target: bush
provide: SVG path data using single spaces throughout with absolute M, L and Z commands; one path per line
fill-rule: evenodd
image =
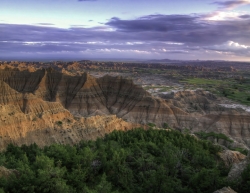
M 200 138 L 204 140 L 208 140 L 206 139 L 211 138 L 216 139 L 217 143 L 219 139 L 222 139 L 228 142 L 232 143 L 234 141 L 232 140 L 224 134 L 220 133 L 210 132 L 207 133 L 202 131 L 200 132 L 196 132 L 195 134 Z
M 167 123 L 163 123 L 163 128 L 165 129 L 169 129 L 169 125 Z
M 148 123 L 148 126 L 150 127 L 154 127 L 157 126 L 153 123 Z
M 62 121 L 57 121 L 58 126 L 59 125 L 62 125 L 63 124 Z

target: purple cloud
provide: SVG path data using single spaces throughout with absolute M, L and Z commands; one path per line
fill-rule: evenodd
M 121 31 L 131 32 L 142 31 L 162 31 L 166 32 L 180 30 L 184 29 L 188 30 L 195 29 L 198 27 L 200 28 L 203 26 L 198 23 L 195 22 L 200 18 L 199 16 L 185 15 L 149 15 L 133 20 L 122 20 L 118 18 L 115 17 L 105 24 L 116 28 Z
M 250 34 L 250 18 L 247 14 L 240 17 L 245 19 L 231 20 L 220 20 L 213 21 L 204 19 L 206 15 L 150 15 L 130 20 L 125 20 L 114 17 L 102 26 L 87 28 L 80 26 L 73 26 L 69 29 L 59 28 L 52 26 L 19 25 L 15 24 L 0 24 L 0 31 L 2 32 L 0 38 L 0 55 L 4 55 L 14 53 L 63 53 L 86 54 L 105 53 L 128 54 L 126 53 L 155 54 L 182 53 L 183 54 L 195 52 L 202 52 L 206 50 L 228 52 L 240 55 L 249 56 Z M 230 41 L 234 42 L 234 44 L 226 45 Z
M 250 15 L 247 14 L 239 16 L 239 18 L 246 19 L 250 19 Z
M 122 33 L 132 34 L 136 35 L 157 41 L 171 41 L 184 43 L 194 45 L 205 45 L 209 44 L 222 43 L 233 39 L 237 39 L 237 41 L 247 42 L 250 43 L 249 36 L 250 38 L 250 20 L 248 19 L 239 21 L 235 20 L 228 20 L 218 21 L 204 20 L 202 15 L 151 15 L 132 20 L 122 20 L 118 18 L 113 18 L 105 24 L 115 29 L 117 32 Z
M 229 0 L 227 1 L 215 1 L 214 4 L 216 4 L 220 6 L 221 6 L 222 9 L 232 9 L 239 6 L 244 5 L 250 4 L 250 2 L 247 0 Z

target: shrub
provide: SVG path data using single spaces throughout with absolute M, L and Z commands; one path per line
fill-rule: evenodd
M 59 125 L 62 125 L 62 121 L 57 121 L 58 126 Z

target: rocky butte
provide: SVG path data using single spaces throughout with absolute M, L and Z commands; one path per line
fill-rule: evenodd
M 249 149 L 250 145 L 250 113 L 237 109 L 229 109 L 218 105 L 217 98 L 213 95 L 205 91 L 182 91 L 158 97 L 154 97 L 141 87 L 134 84 L 132 80 L 125 79 L 122 77 L 116 77 L 106 76 L 99 78 L 95 78 L 86 73 L 79 76 L 75 76 L 57 71 L 51 68 L 45 69 L 28 69 L 20 70 L 17 68 L 11 68 L 5 67 L 0 70 L 0 149 L 4 149 L 10 142 L 18 145 L 36 143 L 41 146 L 48 145 L 53 143 L 72 144 L 76 143 L 83 139 L 94 139 L 105 134 L 115 129 L 126 130 L 137 127 L 146 127 L 145 125 L 149 123 L 154 123 L 160 127 L 167 123 L 170 127 L 180 130 L 189 130 L 193 132 L 199 131 L 223 133 L 233 139 L 235 146 Z

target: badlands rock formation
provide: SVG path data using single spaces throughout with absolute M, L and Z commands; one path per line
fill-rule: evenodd
M 162 95 L 161 97 L 166 99 L 166 103 L 171 104 L 183 110 L 189 114 L 184 116 L 179 117 L 179 122 L 178 126 L 181 128 L 189 128 L 193 132 L 202 131 L 209 132 L 213 131 L 219 133 L 223 133 L 236 141 L 233 145 L 245 148 L 247 148 L 250 146 L 250 114 L 241 109 L 231 109 L 223 107 L 219 105 L 220 101 L 216 97 L 210 93 L 205 91 L 197 90 L 199 91 L 182 91 L 166 95 Z M 247 147 L 242 144 L 246 144 L 248 147 Z
M 240 162 L 237 162 L 233 164 L 228 175 L 228 179 L 232 181 L 234 181 L 240 179 L 241 177 L 242 172 L 243 172 L 250 163 L 250 151 L 249 151 L 247 156 Z
M 226 166 L 231 166 L 231 165 L 236 163 L 236 164 L 241 162 L 242 161 L 246 158 L 246 155 L 243 154 L 237 151 L 225 150 L 223 150 L 223 151 L 219 153 L 219 155 L 224 162 Z
M 71 106 L 71 98 L 74 98 L 75 92 L 74 90 L 78 90 L 77 85 L 82 83 L 78 82 L 85 78 L 84 76 L 70 79 L 71 78 L 67 76 L 62 79 L 61 86 L 58 77 L 63 77 L 63 74 L 57 73 L 53 74 L 44 70 L 39 70 L 35 72 L 31 73 L 27 71 L 22 71 L 6 69 L 0 72 L 0 110 L 0 149 L 4 149 L 10 142 L 18 145 L 36 143 L 41 146 L 48 145 L 54 143 L 67 143 L 71 144 L 76 143 L 83 139 L 94 139 L 114 130 L 125 130 L 141 126 L 142 125 L 126 122 L 114 115 L 85 117 L 74 117 L 65 107 Z M 76 85 L 71 85 L 72 81 L 76 81 Z M 88 108 L 86 112 L 90 112 L 92 108 Z M 57 90 L 61 88 L 60 92 Z
M 187 128 L 193 132 L 202 130 L 209 131 L 221 132 L 229 136 L 244 145 L 250 145 L 250 114 L 237 110 L 230 110 L 220 106 L 216 102 L 216 98 L 212 95 L 203 91 L 185 91 L 163 96 L 163 98 L 157 98 L 152 96 L 142 88 L 136 85 L 130 80 L 125 79 L 121 77 L 114 77 L 106 76 L 99 78 L 95 78 L 86 73 L 79 76 L 73 76 L 56 71 L 52 69 L 24 70 L 5 68 L 0 70 L 0 148 L 4 148 L 10 142 L 18 144 L 29 144 L 35 142 L 41 146 L 53 143 L 75 143 L 82 139 L 93 139 L 115 129 L 129 129 L 143 125 L 151 122 L 161 126 L 165 123 L 174 128 L 181 130 Z

